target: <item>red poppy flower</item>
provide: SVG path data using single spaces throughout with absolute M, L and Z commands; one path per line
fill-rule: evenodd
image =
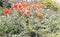
M 20 3 L 18 3 L 17 8 L 21 8 L 22 6 L 22 4 Z
M 14 8 L 17 8 L 17 3 L 15 3 L 11 6 Z
M 4 12 L 5 15 L 8 14 L 8 9 L 6 8 L 5 7 Z

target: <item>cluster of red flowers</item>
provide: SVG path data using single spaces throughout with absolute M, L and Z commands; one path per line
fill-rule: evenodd
M 11 8 L 9 9 L 5 8 L 4 11 L 5 16 L 7 14 L 12 14 L 12 9 Z
M 44 5 L 42 4 L 38 5 L 40 4 L 34 4 L 33 3 L 32 8 L 44 8 Z
M 31 8 L 44 8 L 44 5 L 42 3 L 41 5 L 37 4 L 28 5 L 28 3 L 26 2 L 23 2 L 19 3 L 14 3 L 12 6 L 12 8 L 14 8 L 26 15 L 31 14 Z M 9 9 L 5 8 L 4 11 L 5 16 L 7 14 L 12 14 L 12 9 L 11 8 Z M 43 18 L 43 14 L 42 13 L 38 13 L 38 17 L 42 19 Z M 26 8 L 26 10 L 23 9 Z

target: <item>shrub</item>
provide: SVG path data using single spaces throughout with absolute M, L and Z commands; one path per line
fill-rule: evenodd
M 3 37 L 56 37 L 54 36 L 59 37 L 60 33 L 59 35 L 60 31 L 60 13 L 58 13 L 55 11 L 51 9 L 45 9 L 45 6 L 42 4 L 43 5 L 39 4 L 28 5 L 31 6 L 30 9 L 27 9 L 28 4 L 22 5 L 23 1 L 22 3 L 16 3 L 17 5 L 12 4 L 15 6 L 11 7 L 14 9 L 12 9 L 12 13 L 10 14 L 9 15 L 9 11 L 6 10 L 7 12 L 8 13 L 2 16 L 0 16 L 0 36 Z M 25 1 L 25 3 L 26 3 L 26 2 Z M 9 10 L 9 9 L 8 8 L 8 10 Z M 4 12 L 5 14 L 5 11 Z

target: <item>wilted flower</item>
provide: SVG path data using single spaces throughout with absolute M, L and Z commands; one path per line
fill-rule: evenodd
M 45 7 L 42 3 L 39 7 L 40 8 L 44 8 Z
M 34 4 L 33 3 L 32 8 L 44 8 L 44 5 L 42 4 L 38 5 L 40 4 Z
M 29 5 L 26 7 L 29 11 L 31 7 Z
M 26 15 L 31 13 L 31 11 L 29 10 L 25 10 L 24 14 L 26 14 Z
M 34 4 L 30 7 L 34 8 L 37 8 L 37 4 Z
M 21 2 L 23 6 L 26 6 L 24 7 L 28 6 L 27 2 Z
M 12 14 L 12 10 L 11 7 L 8 11 L 9 14 Z

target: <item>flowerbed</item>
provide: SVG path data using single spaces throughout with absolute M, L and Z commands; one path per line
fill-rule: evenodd
M 5 14 L 1 16 L 0 17 L 0 36 L 3 37 L 60 37 L 60 13 L 58 13 L 55 11 L 54 10 L 45 8 L 45 5 L 41 4 L 36 4 L 38 3 L 30 5 L 29 4 L 25 2 L 20 2 L 22 3 L 15 3 L 11 6 L 13 7 L 8 9 L 6 8 L 5 8 L 3 13 Z

